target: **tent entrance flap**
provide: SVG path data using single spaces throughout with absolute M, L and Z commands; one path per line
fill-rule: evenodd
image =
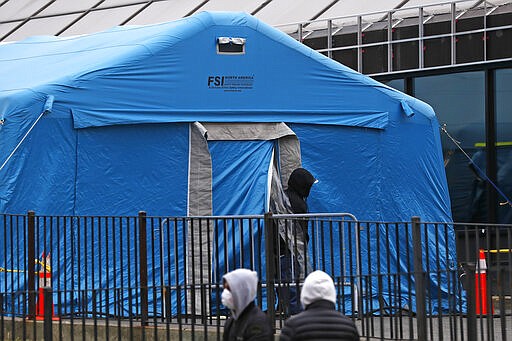
M 196 122 L 189 125 L 190 129 L 188 209 L 189 216 L 231 215 L 244 214 L 263 214 L 268 208 L 269 190 L 268 186 L 271 166 L 274 162 L 275 155 L 279 155 L 279 161 L 283 178 L 287 178 L 293 169 L 301 165 L 299 141 L 294 132 L 284 123 L 263 123 L 259 124 L 203 123 Z M 191 250 L 191 243 L 187 243 L 187 257 L 189 280 L 198 283 L 209 278 L 209 264 L 225 264 L 224 259 L 220 260 L 207 259 L 208 255 L 215 257 L 224 257 L 221 252 L 210 250 L 210 246 L 205 243 L 203 245 L 195 244 Z M 222 245 L 223 235 L 213 236 L 213 228 L 192 229 L 188 226 L 187 237 L 196 240 L 217 240 Z M 228 256 L 227 264 L 236 264 L 237 257 L 233 254 Z M 212 269 L 214 277 L 229 269 Z M 194 273 L 191 268 L 192 264 L 203 264 L 203 270 L 196 266 Z M 242 240 L 237 243 L 247 243 L 252 239 L 247 236 Z M 237 227 L 229 225 L 226 229 L 231 230 Z
M 293 170 L 301 165 L 300 146 L 298 138 L 292 130 L 284 123 L 195 123 L 190 124 L 189 174 L 188 207 L 187 211 L 189 216 L 205 216 L 214 214 L 212 194 L 212 159 L 211 152 L 208 142 L 219 141 L 277 141 L 279 163 L 282 179 L 287 179 Z

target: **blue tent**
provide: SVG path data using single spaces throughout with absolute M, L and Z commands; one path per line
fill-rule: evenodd
M 261 214 L 267 211 L 273 160 L 278 156 L 282 179 L 301 164 L 320 180 L 313 188 L 309 202 L 310 212 L 351 212 L 360 220 L 385 221 L 409 221 L 412 216 L 420 216 L 423 221 L 450 222 L 451 214 L 437 119 L 429 105 L 366 77 L 314 51 L 283 33 L 246 14 L 204 12 L 181 20 L 148 26 L 124 26 L 89 35 L 64 38 L 52 37 L 35 37 L 19 42 L 0 45 L 0 120 L 0 163 L 0 212 L 22 214 L 29 210 L 45 215 L 133 215 L 141 209 L 154 216 Z M 437 245 L 455 258 L 454 238 L 451 234 Z

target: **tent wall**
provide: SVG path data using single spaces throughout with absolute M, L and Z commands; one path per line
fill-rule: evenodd
M 371 129 L 348 127 L 314 126 L 297 124 L 291 125 L 301 142 L 303 163 L 320 181 L 313 187 L 309 201 L 312 212 L 343 212 L 350 208 L 350 212 L 360 219 L 378 221 L 408 221 L 411 217 L 416 215 L 427 221 L 449 221 L 450 217 L 447 205 L 448 192 L 443 168 L 436 166 L 442 164 L 442 154 L 436 125 L 421 125 L 404 122 L 400 126 L 383 129 Z
M 188 156 L 188 124 L 171 124 L 151 125 L 116 126 L 78 130 L 78 150 L 76 191 L 77 195 L 76 215 L 111 215 L 113 211 L 120 215 L 134 215 L 141 209 L 152 215 L 170 215 L 181 216 L 186 215 L 187 198 Z
M 147 210 L 150 215 L 186 215 L 187 195 L 187 168 L 188 152 L 188 124 L 175 124 L 124 126 L 116 126 L 76 130 L 72 128 L 70 113 L 54 112 L 45 115 L 34 128 L 6 166 L 2 175 L 8 179 L 7 186 L 2 186 L 2 190 L 6 192 L 3 198 L 9 198 L 2 208 L 3 212 L 26 213 L 29 209 L 43 215 L 113 215 L 134 215 L 141 210 Z M 13 140 L 20 141 L 22 134 L 28 130 L 24 127 Z
M 299 124 L 291 125 L 301 142 L 303 163 L 320 181 L 313 186 L 308 202 L 312 212 L 341 212 L 348 211 L 364 221 L 408 221 L 414 216 L 418 216 L 425 221 L 445 221 L 450 219 L 445 206 L 448 193 L 443 169 L 429 165 L 442 164 L 442 152 L 439 144 L 438 126 L 434 124 L 420 125 L 403 122 L 399 127 L 390 126 L 385 129 L 374 129 L 322 126 L 314 127 Z M 431 226 L 428 230 L 429 240 L 443 242 L 426 244 L 425 252 L 432 254 L 436 253 L 449 255 L 442 264 L 427 259 L 429 269 L 456 269 L 455 236 L 453 230 L 443 231 Z M 439 293 L 441 306 L 433 309 L 446 308 L 452 293 L 447 290 L 447 274 L 443 272 L 430 278 L 429 290 Z M 407 272 L 411 261 L 409 252 L 413 245 L 395 245 L 397 255 L 392 260 L 391 268 L 398 273 Z M 388 273 L 390 268 L 377 269 L 377 263 L 371 260 L 382 256 L 378 254 L 368 255 L 364 254 L 361 264 L 363 274 Z M 378 231 L 369 232 L 362 231 L 360 245 L 374 245 L 377 241 Z M 412 240 L 410 231 L 398 231 L 396 235 L 389 235 L 390 240 Z M 407 293 L 410 289 L 402 286 L 402 292 Z M 377 291 L 378 283 L 370 283 L 374 287 Z M 347 260 L 355 255 L 345 254 Z M 402 171 L 410 167 L 416 171 Z M 428 178 L 428 183 L 417 180 Z M 382 251 L 387 247 L 382 243 Z M 405 238 L 401 233 L 410 235 Z M 374 296 L 376 304 L 379 298 Z M 393 130 L 401 130 L 399 134 Z M 328 254 L 325 259 L 329 263 Z M 387 288 L 381 288 L 386 292 Z
M 45 114 L 29 134 L 28 131 L 38 116 L 21 110 L 17 115 L 9 116 L 9 123 L 1 128 L 2 144 L 1 157 L 2 161 L 6 160 L 10 153 L 20 144 L 1 172 L 2 182 L 0 189 L 1 204 L 0 208 L 1 212 L 25 213 L 29 210 L 36 210 L 43 214 L 73 214 L 75 171 L 76 167 L 75 146 L 76 132 L 71 129 L 72 123 L 71 116 L 65 112 L 56 112 Z M 42 111 L 42 107 L 31 108 L 37 115 Z M 47 117 L 52 114 L 52 118 Z M 25 138 L 23 143 L 19 144 Z

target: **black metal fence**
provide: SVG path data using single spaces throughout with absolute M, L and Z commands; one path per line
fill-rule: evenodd
M 410 222 L 361 222 L 349 214 L 330 214 L 200 217 L 148 217 L 143 211 L 132 217 L 89 217 L 37 216 L 33 211 L 25 215 L 1 215 L 0 225 L 0 339 L 139 339 L 220 340 L 228 312 L 220 303 L 223 274 L 240 267 L 250 268 L 258 272 L 260 279 L 257 302 L 273 319 L 277 335 L 289 314 L 290 300 L 295 290 L 299 291 L 305 275 L 312 270 L 323 270 L 333 277 L 337 292 L 337 309 L 354 320 L 363 339 L 416 340 L 511 340 L 512 330 L 512 226 L 496 225 L 427 223 L 413 217 Z

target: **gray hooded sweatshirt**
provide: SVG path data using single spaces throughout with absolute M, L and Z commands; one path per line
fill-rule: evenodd
M 257 272 L 246 269 L 238 269 L 224 275 L 223 278 L 228 284 L 230 289 L 229 289 L 233 297 L 234 310 L 232 312 L 232 317 L 236 320 L 248 305 L 256 299 L 258 278 Z
M 238 269 L 224 275 L 223 278 L 228 285 L 232 296 L 232 301 L 233 309 L 231 310 L 232 316 L 226 321 L 223 337 L 224 341 L 242 340 L 253 341 L 269 341 L 273 340 L 273 330 L 270 319 L 254 303 L 257 292 L 258 277 L 256 272 L 246 269 Z

